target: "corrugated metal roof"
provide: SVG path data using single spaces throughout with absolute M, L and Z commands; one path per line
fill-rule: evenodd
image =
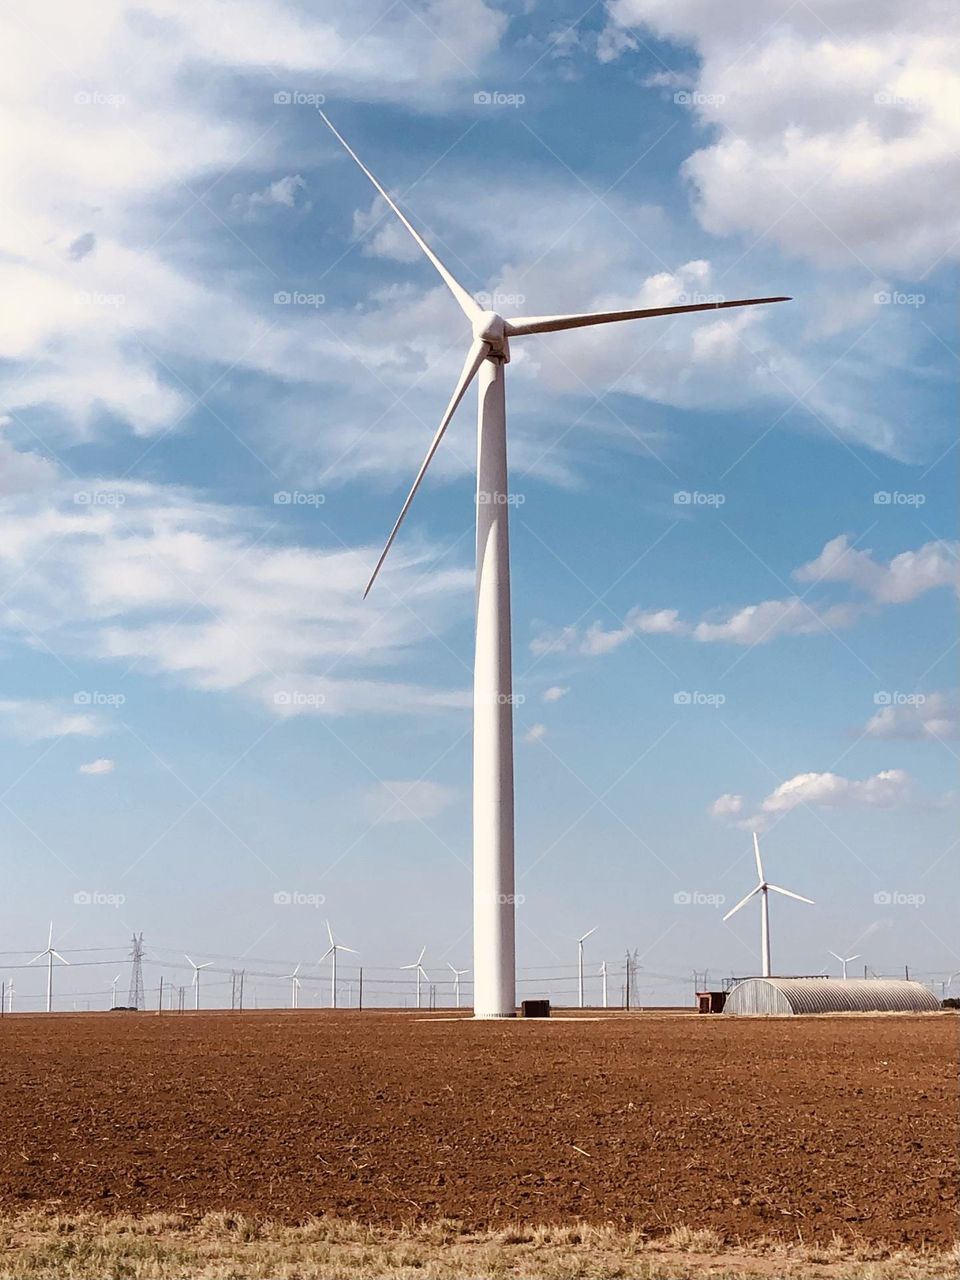
M 808 1014 L 846 1012 L 922 1012 L 939 1010 L 941 1004 L 929 989 L 914 981 L 881 979 L 793 978 L 747 978 L 730 991 L 724 1010 L 727 1014 Z

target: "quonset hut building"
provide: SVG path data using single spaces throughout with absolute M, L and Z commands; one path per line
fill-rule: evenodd
M 729 992 L 723 1010 L 724 1014 L 784 1016 L 806 1014 L 900 1012 L 931 1012 L 940 1010 L 940 1003 L 928 988 L 915 981 L 879 979 L 795 978 L 757 977 L 742 980 Z

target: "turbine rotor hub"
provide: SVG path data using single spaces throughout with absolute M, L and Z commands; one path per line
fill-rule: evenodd
M 502 316 L 492 311 L 485 311 L 476 316 L 473 322 L 473 332 L 474 338 L 487 344 L 490 349 L 489 354 L 494 357 L 509 361 L 509 349 L 506 331 L 506 322 Z

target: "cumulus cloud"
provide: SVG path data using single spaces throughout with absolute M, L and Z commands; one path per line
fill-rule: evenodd
M 906 7 L 893 0 L 824 0 L 815 7 L 791 6 L 771 22 L 758 22 L 756 6 L 745 0 L 715 6 L 710 0 L 614 0 L 609 9 L 613 32 L 641 28 L 657 37 L 692 47 L 700 60 L 699 74 L 688 104 L 714 139 L 687 159 L 685 171 L 697 190 L 700 221 L 712 233 L 770 237 L 786 251 L 826 265 L 858 265 L 920 278 L 939 260 L 960 253 L 960 225 L 953 202 L 930 199 L 930 192 L 954 189 L 960 181 L 960 80 L 957 59 L 960 13 L 936 0 L 921 0 Z
M 818 557 L 795 571 L 794 576 L 799 582 L 824 582 L 847 583 L 868 595 L 879 604 L 900 604 L 909 602 L 930 590 L 943 587 L 960 588 L 960 543 L 938 540 L 929 542 L 915 551 L 902 552 L 886 563 L 874 559 L 872 552 L 852 547 L 848 535 L 841 535 L 827 543 Z
M 743 810 L 743 799 L 742 795 L 731 793 L 724 793 L 715 800 L 709 807 L 708 812 L 710 816 L 723 820 L 737 817 Z
M 284 177 L 276 180 L 263 189 L 246 195 L 238 194 L 232 198 L 231 207 L 245 218 L 252 220 L 264 211 L 273 208 L 279 208 L 309 210 L 311 206 L 302 193 L 306 191 L 307 185 L 302 176 L 298 174 Z
M 764 830 L 773 819 L 784 815 L 801 806 L 826 809 L 849 808 L 867 808 L 890 809 L 910 805 L 915 799 L 914 783 L 910 775 L 900 769 L 884 770 L 862 780 L 848 778 L 831 772 L 809 772 L 796 775 L 781 784 L 761 801 L 757 813 L 744 819 L 739 818 L 743 808 L 742 796 L 727 794 L 719 797 L 709 808 L 711 815 L 723 821 L 735 820 L 735 825 L 747 829 Z
M 56 702 L 39 699 L 1 699 L 0 704 L 0 726 L 13 737 L 25 743 L 68 736 L 95 736 L 103 732 L 106 727 L 98 716 Z
M 113 772 L 115 768 L 115 760 L 107 758 L 99 758 L 88 763 L 82 764 L 79 768 L 78 772 L 84 775 L 97 776 L 109 774 Z
M 960 736 L 960 707 L 955 696 L 934 692 L 924 695 L 910 695 L 880 708 L 864 727 L 864 735 L 871 738 L 914 741 L 921 740 L 946 741 Z
M 525 743 L 532 744 L 542 741 L 547 736 L 547 729 L 545 725 L 541 723 L 536 723 L 529 727 L 522 736 Z
M 542 701 L 545 703 L 555 703 L 562 699 L 569 691 L 569 687 L 551 686 L 542 693 Z

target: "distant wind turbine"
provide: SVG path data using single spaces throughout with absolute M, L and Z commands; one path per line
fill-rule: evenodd
M 468 973 L 469 969 L 456 969 L 453 965 L 448 962 L 448 966 L 454 974 L 454 983 L 455 1007 L 459 1009 L 461 1006 L 461 976 Z
M 402 970 L 416 970 L 416 1008 L 421 1009 L 421 979 L 430 982 L 429 977 L 422 966 L 422 961 L 427 947 L 423 946 L 417 961 L 412 964 L 401 966 Z
M 195 1010 L 200 1010 L 200 971 L 212 965 L 213 961 L 208 962 L 198 965 L 187 955 L 184 956 L 193 968 L 194 972 L 192 984 L 195 990 Z
M 329 919 L 326 923 L 330 945 L 328 949 L 320 959 L 321 964 L 329 955 L 332 964 L 331 973 L 331 1008 L 337 1008 L 337 953 L 341 950 L 356 954 L 356 950 L 335 941 Z
M 299 1005 L 299 992 L 301 985 L 298 975 L 302 964 L 298 963 L 295 968 L 290 974 L 281 976 L 291 980 L 291 1009 L 298 1009 Z
M 608 973 L 606 960 L 604 960 L 600 967 L 599 973 L 602 979 L 602 1008 L 608 1009 Z
M 848 957 L 843 957 L 831 951 L 828 952 L 841 963 L 842 969 L 842 976 L 843 980 L 847 980 L 847 964 L 860 957 L 859 953 Z
M 7 999 L 7 1012 L 12 1013 L 14 1009 L 14 996 L 15 992 L 14 981 L 15 980 L 11 979 L 6 993 Z
M 589 930 L 577 940 L 578 952 L 578 1006 L 582 1009 L 584 1006 L 584 984 L 583 961 L 583 943 L 588 938 L 596 931 L 596 927 Z
M 117 999 L 117 986 L 123 975 L 119 974 L 112 980 L 111 1003 L 111 1008 L 116 1007 Z
M 372 587 L 446 430 L 471 382 L 478 378 L 478 449 L 476 506 L 476 641 L 474 670 L 473 795 L 474 1011 L 478 1018 L 513 1017 L 516 1012 L 514 809 L 510 580 L 508 533 L 509 490 L 508 486 L 504 373 L 510 358 L 510 339 L 616 322 L 785 301 L 785 296 L 593 313 L 511 318 L 483 309 L 449 271 L 322 111 L 320 116 L 398 218 L 456 300 L 471 326 L 472 338 L 457 384 L 363 595 Z
M 754 831 L 753 840 L 757 871 L 759 883 L 723 917 L 724 922 L 729 919 L 757 894 L 761 894 L 761 976 L 771 976 L 768 892 L 772 891 L 795 899 L 813 906 L 813 900 L 768 882 L 764 875 L 759 847 L 758 835 Z
M 51 921 L 49 929 L 47 948 L 32 959 L 28 964 L 32 964 L 46 956 L 47 960 L 47 980 L 46 1013 L 52 1012 L 53 987 L 53 967 L 54 957 L 66 966 L 70 963 L 54 948 L 52 942 L 53 924 Z

